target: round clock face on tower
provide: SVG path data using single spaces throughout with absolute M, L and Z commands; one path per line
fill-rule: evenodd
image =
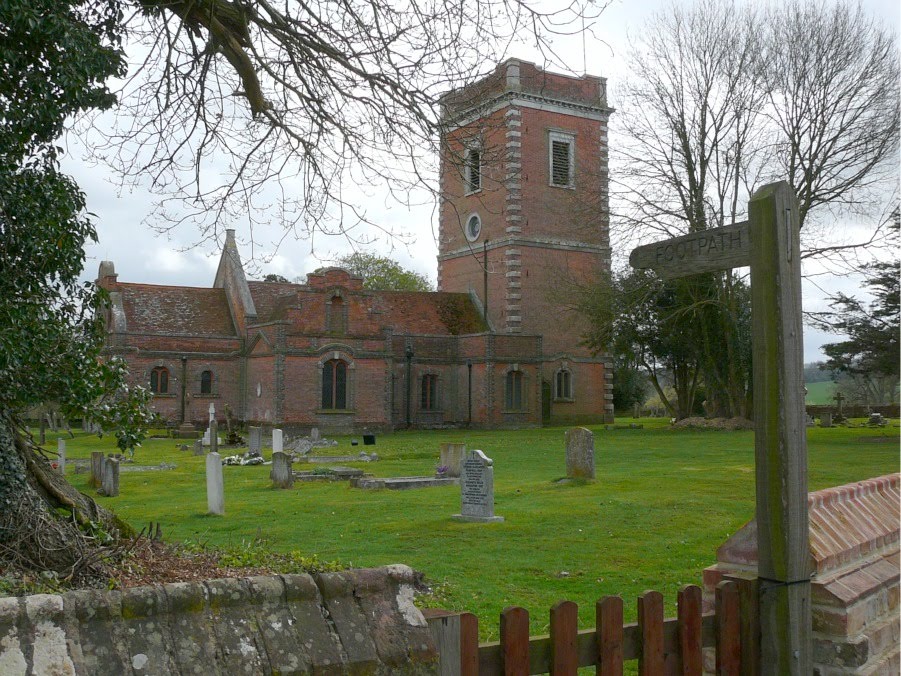
M 480 217 L 476 214 L 472 214 L 468 219 L 465 228 L 465 234 L 468 241 L 473 242 L 479 238 L 482 226 Z

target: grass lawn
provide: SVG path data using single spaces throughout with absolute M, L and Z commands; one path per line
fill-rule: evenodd
M 754 514 L 753 433 L 673 430 L 663 421 L 645 421 L 642 430 L 595 430 L 597 481 L 589 483 L 555 483 L 564 473 L 564 428 L 495 432 L 462 431 L 402 432 L 378 437 L 375 449 L 383 460 L 362 466 L 379 477 L 433 474 L 441 441 L 461 441 L 494 459 L 496 512 L 507 521 L 488 525 L 453 522 L 449 517 L 459 511 L 459 488 L 448 487 L 402 491 L 350 489 L 347 483 L 296 483 L 294 491 L 275 490 L 269 487 L 269 467 L 225 467 L 226 516 L 206 516 L 204 458 L 179 450 L 175 439 L 150 439 L 135 455 L 139 464 L 176 463 L 174 471 L 122 472 L 120 497 L 99 499 L 138 529 L 150 521 L 161 522 L 166 539 L 236 545 L 260 536 L 275 550 L 296 550 L 365 567 L 401 562 L 423 571 L 439 591 L 432 604 L 474 612 L 480 617 L 482 639 L 497 638 L 499 612 L 509 604 L 523 605 L 530 611 L 533 634 L 547 631 L 549 606 L 564 597 L 580 604 L 580 626 L 592 626 L 595 600 L 606 594 L 622 594 L 630 620 L 635 617 L 635 597 L 648 588 L 664 592 L 668 616 L 674 615 L 676 590 L 685 583 L 699 583 L 702 569 L 714 562 L 715 548 Z M 899 431 L 895 427 L 808 429 L 811 490 L 899 471 Z M 69 458 L 88 458 L 91 450 L 112 450 L 113 440 L 83 434 L 68 442 Z M 84 491 L 88 474 L 74 474 L 70 465 L 67 478 Z M 327 453 L 351 453 L 350 438 L 339 438 L 339 446 Z M 51 435 L 46 446 L 55 449 L 56 439 Z
M 820 381 L 822 382 L 808 383 L 804 384 L 807 391 L 805 398 L 806 403 L 812 405 L 827 405 L 834 404 L 833 396 L 835 395 L 835 383 L 831 381 Z

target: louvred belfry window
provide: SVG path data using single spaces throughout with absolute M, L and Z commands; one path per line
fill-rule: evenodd
M 559 187 L 574 187 L 574 150 L 575 140 L 574 136 L 557 132 L 549 132 L 549 162 L 550 184 Z

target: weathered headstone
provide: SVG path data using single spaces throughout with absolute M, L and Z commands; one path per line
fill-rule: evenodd
M 831 428 L 833 426 L 832 413 L 830 412 L 825 412 L 821 414 L 821 427 L 827 428 Z
M 108 497 L 115 497 L 119 495 L 119 460 L 115 458 L 106 458 L 103 464 L 103 474 L 101 488 L 102 494 Z
M 58 440 L 58 470 L 61 474 L 65 474 L 66 458 L 66 441 L 60 437 Z
M 311 441 L 316 442 L 320 440 L 320 430 L 316 427 L 312 427 L 311 431 L 309 436 Z
M 446 467 L 445 477 L 460 477 L 463 460 L 466 452 L 465 444 L 461 443 L 442 443 L 440 447 L 439 466 Z
M 202 445 L 205 446 L 209 446 L 210 444 L 210 437 L 211 437 L 209 428 L 207 428 L 204 432 L 202 439 Z
M 206 474 L 208 509 L 208 513 L 218 515 L 224 515 L 224 485 L 222 464 L 220 455 L 215 452 L 209 452 L 206 457 Z
M 251 426 L 249 429 L 248 453 L 252 455 L 257 455 L 261 454 L 262 442 L 262 427 L 255 427 Z
M 200 456 L 204 454 L 203 443 L 203 439 L 196 439 L 193 445 L 193 456 Z
M 814 427 L 816 423 L 815 424 L 815 420 L 809 413 L 806 417 L 806 427 Z
M 584 478 L 595 479 L 594 442 L 593 433 L 585 428 L 571 428 L 565 432 L 566 456 L 566 472 L 568 478 Z
M 375 445 L 376 441 L 374 434 L 363 434 L 363 445 Z
M 471 450 L 466 455 L 462 463 L 461 478 L 461 513 L 452 516 L 453 520 L 472 522 L 503 522 L 503 517 L 494 515 L 493 470 L 493 461 L 480 450 Z
M 210 433 L 210 451 L 213 453 L 218 453 L 218 445 L 219 441 L 218 436 L 218 424 L 216 420 L 211 420 L 209 429 Z
M 90 487 L 95 488 L 100 488 L 102 484 L 102 477 L 104 458 L 103 452 L 99 451 L 93 451 L 91 454 L 91 474 L 88 482 Z
M 273 453 L 278 452 L 282 452 L 284 448 L 283 444 L 284 442 L 283 431 L 277 428 L 272 430 L 272 447 Z
M 281 451 L 273 451 L 270 477 L 275 488 L 293 488 L 294 476 L 292 466 L 292 456 Z

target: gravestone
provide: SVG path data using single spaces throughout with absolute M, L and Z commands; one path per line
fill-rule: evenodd
M 91 488 L 101 488 L 102 483 L 104 456 L 103 452 L 99 451 L 93 451 L 91 454 L 91 475 L 88 483 Z
M 294 476 L 292 466 L 292 456 L 280 451 L 273 451 L 270 477 L 274 486 L 278 488 L 293 488 Z
M 210 423 L 210 451 L 213 453 L 218 453 L 218 445 L 219 441 L 218 434 L 218 424 L 216 420 L 212 420 Z
M 584 478 L 595 479 L 594 443 L 593 433 L 585 428 L 573 428 L 566 431 L 565 435 L 566 453 L 566 472 L 568 478 Z
M 311 441 L 316 442 L 320 440 L 320 430 L 316 427 L 312 427 L 309 437 Z
M 61 438 L 58 441 L 58 470 L 61 474 L 65 474 L 66 458 L 66 441 Z
M 375 445 L 376 442 L 374 434 L 363 434 L 363 445 Z
M 283 442 L 284 444 L 283 431 L 280 429 L 272 429 L 272 447 L 273 453 L 283 451 Z
M 200 456 L 204 454 L 203 443 L 203 439 L 196 439 L 193 445 L 193 456 Z
M 202 445 L 205 446 L 209 446 L 210 444 L 210 430 L 208 427 L 204 432 L 202 439 Z
M 825 412 L 821 414 L 821 427 L 826 428 L 831 428 L 833 425 L 832 416 L 832 412 Z
M 448 468 L 444 476 L 451 477 L 461 477 L 461 472 L 462 464 L 466 451 L 465 444 L 461 443 L 441 443 L 440 450 L 439 465 Z
M 218 515 L 224 515 L 224 485 L 222 464 L 220 454 L 211 451 L 206 457 L 206 474 L 208 509 L 208 513 Z
M 101 486 L 101 490 L 102 494 L 108 497 L 115 497 L 119 495 L 119 460 L 115 458 L 106 458 L 103 464 L 103 474 Z
M 463 461 L 461 471 L 461 513 L 452 516 L 453 520 L 484 523 L 504 521 L 503 517 L 494 515 L 493 472 L 493 460 L 485 456 L 481 450 L 471 450 L 466 455 Z
M 251 426 L 249 429 L 249 434 L 248 451 L 250 455 L 260 455 L 262 446 L 262 427 L 255 427 Z
M 814 419 L 809 413 L 806 417 L 806 427 L 814 427 L 816 423 Z

